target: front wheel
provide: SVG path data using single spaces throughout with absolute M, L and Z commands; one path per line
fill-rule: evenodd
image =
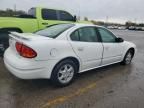
M 130 64 L 132 60 L 133 56 L 133 54 L 131 50 L 129 50 L 126 54 L 123 61 L 122 60 L 121 64 L 126 65 Z
M 69 84 L 73 81 L 75 74 L 77 71 L 77 67 L 73 61 L 71 60 L 65 60 L 57 64 L 52 73 L 51 78 L 52 83 L 57 86 L 65 86 Z

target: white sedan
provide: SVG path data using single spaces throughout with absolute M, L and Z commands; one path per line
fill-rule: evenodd
M 133 43 L 125 41 L 121 38 L 117 37 L 110 31 L 103 27 L 93 25 L 81 24 L 59 24 L 57 25 L 50 26 L 43 30 L 38 31 L 34 33 L 22 33 L 22 34 L 14 32 L 10 34 L 9 44 L 10 43 L 9 48 L 5 51 L 4 58 L 5 65 L 9 71 L 17 77 L 23 79 L 36 79 L 43 78 L 50 79 L 55 84 L 59 86 L 66 86 L 72 82 L 76 73 L 79 73 L 93 69 L 120 62 L 120 63 L 124 64 L 130 64 L 132 59 L 134 56 L 136 51 L 136 47 Z

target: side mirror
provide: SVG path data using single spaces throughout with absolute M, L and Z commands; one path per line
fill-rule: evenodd
M 118 43 L 123 42 L 124 42 L 124 39 L 119 37 L 117 39 L 116 37 L 116 42 L 120 42 Z
M 75 22 L 77 21 L 77 17 L 75 15 L 73 18 L 74 23 Z

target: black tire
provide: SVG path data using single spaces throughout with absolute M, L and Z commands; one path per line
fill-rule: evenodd
M 0 56 L 3 56 L 4 51 L 8 48 L 9 44 L 9 40 L 8 42 L 9 39 L 8 32 L 0 32 Z
M 128 50 L 127 53 L 126 53 L 124 58 L 122 62 L 120 63 L 123 65 L 127 65 L 131 64 L 131 62 L 133 58 L 133 54 L 132 50 Z M 129 57 L 129 61 L 128 59 Z
M 76 65 L 72 60 L 68 59 L 62 61 L 56 65 L 52 72 L 51 78 L 51 82 L 56 86 L 63 87 L 68 85 L 71 84 L 75 77 L 76 72 L 77 74 L 78 69 Z M 72 78 L 71 77 L 70 81 L 66 82 L 65 83 L 58 79 L 61 78 L 58 76 L 62 73 L 60 73 L 61 69 L 63 69 L 65 65 L 66 67 L 66 65 L 74 67 L 73 68 L 73 72 L 74 70 Z M 61 76 L 63 76 L 62 74 Z
M 14 29 L 10 28 L 12 29 L 6 29 L 0 30 L 0 56 L 3 56 L 4 52 L 9 46 L 9 37 L 10 31 L 14 31 L 17 32 L 22 33 L 22 31 L 18 29 Z

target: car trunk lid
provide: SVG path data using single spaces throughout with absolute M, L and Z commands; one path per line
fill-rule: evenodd
M 16 46 L 16 42 L 18 42 L 26 45 L 35 41 L 46 40 L 52 40 L 52 38 L 42 36 L 31 33 L 23 33 L 11 32 L 11 34 L 9 34 L 9 47 L 12 51 L 13 50 L 14 53 L 17 53 Z

